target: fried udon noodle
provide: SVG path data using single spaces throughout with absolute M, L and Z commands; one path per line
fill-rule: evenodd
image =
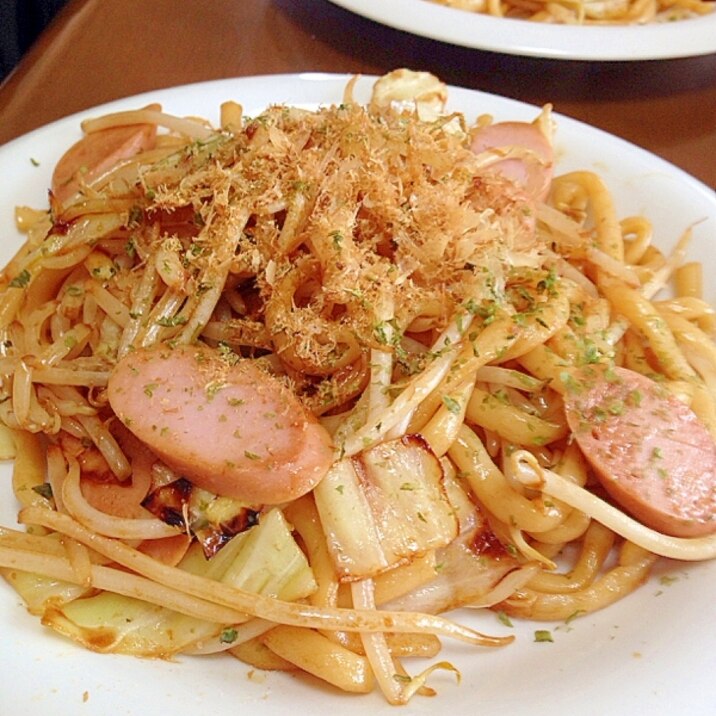
M 85 137 L 57 164 L 48 212 L 17 208 L 17 220 L 27 239 L 3 271 L 0 304 L 3 434 L 6 452 L 15 454 L 13 487 L 27 531 L 0 528 L 1 573 L 44 623 L 91 649 L 163 657 L 224 651 L 262 669 L 303 669 L 345 691 L 364 693 L 378 687 L 392 704 L 432 692 L 425 680 L 435 668 L 455 670 L 447 661 L 410 675 L 403 662 L 409 656 L 435 657 L 446 637 L 489 648 L 512 640 L 484 635 L 441 615 L 458 607 L 486 608 L 535 620 L 563 620 L 605 607 L 642 585 L 659 555 L 694 561 L 716 556 L 713 475 L 677 476 L 688 512 L 664 508 L 614 476 L 579 421 L 599 424 L 649 486 L 656 482 L 642 453 L 619 442 L 625 420 L 646 420 L 642 402 L 674 419 L 700 426 L 699 460 L 712 467 L 716 430 L 713 311 L 699 295 L 700 266 L 685 261 L 689 230 L 666 256 L 651 244 L 651 226 L 645 217 L 617 218 L 610 195 L 598 175 L 584 171 L 553 177 L 552 121 L 549 106 L 530 124 L 445 113 L 446 87 L 429 75 L 400 70 L 378 80 L 367 107 L 354 102 L 349 82 L 342 103 L 312 111 L 277 105 L 250 119 L 233 101 L 222 106 L 220 130 L 199 119 L 170 116 L 155 105 L 85 121 Z M 667 441 L 649 448 L 653 461 L 679 448 Z M 670 281 L 676 285 L 673 298 L 653 300 Z M 625 395 L 588 402 L 588 397 L 622 389 Z M 659 473 L 668 497 L 675 491 L 667 476 Z

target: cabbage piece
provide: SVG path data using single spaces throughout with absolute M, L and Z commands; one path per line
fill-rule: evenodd
M 257 522 L 260 506 L 250 505 L 236 499 L 217 495 L 197 487 L 183 477 L 151 491 L 143 501 L 141 505 L 155 516 L 168 524 L 190 531 L 202 545 L 204 552 L 208 558 L 212 557 L 236 535 L 250 528 Z
M 142 656 L 168 657 L 179 652 L 198 647 L 211 639 L 231 643 L 232 635 L 231 625 L 213 623 L 178 613 L 134 598 L 104 592 L 95 596 L 78 599 L 63 605 L 49 605 L 43 616 L 44 623 L 95 651 L 125 653 Z M 248 591 L 289 601 L 306 597 L 317 587 L 312 572 L 303 553 L 294 540 L 291 530 L 281 511 L 275 508 L 261 518 L 258 525 L 232 539 L 214 558 L 206 560 L 201 545 L 195 542 L 177 567 Z
M 22 598 L 31 614 L 42 615 L 50 605 L 58 606 L 78 598 L 91 591 L 84 587 L 33 573 L 19 571 L 15 569 L 3 568 L 0 573 Z
M 457 536 L 458 523 L 445 491 L 443 471 L 440 462 L 420 436 L 412 435 L 378 445 L 353 457 L 338 461 L 314 491 L 316 504 L 334 564 L 341 580 L 348 581 L 375 576 L 397 565 L 450 543 Z
M 49 605 L 43 616 L 43 623 L 94 651 L 127 653 L 142 656 L 169 656 L 179 650 L 179 636 L 166 629 L 164 625 L 166 618 L 171 612 L 161 607 L 149 604 L 140 600 L 111 593 L 104 592 L 92 597 L 79 599 L 58 607 Z
M 0 568 L 0 574 L 15 590 L 23 600 L 31 614 L 41 616 L 49 605 L 60 605 L 78 598 L 92 591 L 86 587 L 35 573 L 25 572 L 12 568 Z M 48 535 L 42 538 L 47 541 L 48 550 L 52 544 L 60 554 L 64 554 L 59 535 Z

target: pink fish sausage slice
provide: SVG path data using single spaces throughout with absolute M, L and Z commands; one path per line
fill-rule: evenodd
M 640 374 L 623 368 L 605 369 L 594 367 L 583 369 L 565 400 L 567 418 L 578 444 L 610 496 L 624 509 L 644 524 L 663 533 L 679 537 L 696 537 L 716 532 L 716 446 L 707 429 L 690 408 L 671 395 L 659 384 Z
M 206 346 L 181 346 L 176 348 L 162 347 L 130 353 L 118 363 L 109 379 L 108 394 L 112 408 L 125 425 L 172 468 L 200 487 L 217 494 L 240 499 L 250 503 L 277 504 L 294 499 L 311 490 L 323 477 L 333 461 L 333 450 L 329 434 L 282 383 L 259 368 L 251 360 L 227 361 L 216 351 Z
M 53 198 L 62 205 L 79 190 L 82 183 L 91 184 L 121 162 L 153 147 L 156 139 L 156 126 L 147 124 L 128 126 L 121 126 L 100 130 L 86 135 L 67 150 L 58 162 L 53 173 L 51 185 Z
M 490 150 L 507 150 L 513 148 L 528 150 L 533 158 L 508 157 L 497 161 L 490 166 L 497 173 L 521 186 L 529 197 L 538 201 L 543 201 L 548 193 L 553 173 L 554 154 L 550 142 L 536 125 L 523 122 L 502 122 L 484 126 L 474 133 L 471 150 L 477 154 Z

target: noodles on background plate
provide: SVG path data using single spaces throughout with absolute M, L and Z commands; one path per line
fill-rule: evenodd
M 398 70 L 378 80 L 366 107 L 354 101 L 352 80 L 337 104 L 311 110 L 277 104 L 250 118 L 236 101 L 222 104 L 220 129 L 199 118 L 168 115 L 157 104 L 86 120 L 83 139 L 60 160 L 54 173 L 49 211 L 17 207 L 16 219 L 27 239 L 2 272 L 1 310 L 3 456 L 14 457 L 13 487 L 27 531 L 0 528 L 0 564 L 6 579 L 43 623 L 94 651 L 165 657 L 224 652 L 258 668 L 306 672 L 347 693 L 380 690 L 393 705 L 434 691 L 427 681 L 435 669 L 458 673 L 459 665 L 440 659 L 441 640 L 449 638 L 482 647 L 506 647 L 513 638 L 487 635 L 463 625 L 458 607 L 495 610 L 503 619 L 571 620 L 611 605 L 643 584 L 660 556 L 695 562 L 716 556 L 713 310 L 703 298 L 701 265 L 687 259 L 692 227 L 685 226 L 667 254 L 655 247 L 648 216 L 618 216 L 605 182 L 589 170 L 555 175 L 551 108 L 545 106 L 531 124 L 446 112 L 447 88 L 430 74 Z M 413 669 L 409 657 L 427 657 L 431 664 Z
M 492 0 L 428 0 L 439 4 L 461 10 L 493 16 L 547 23 L 587 25 L 585 24 L 616 25 L 658 23 L 688 20 L 713 12 L 713 3 L 709 0 L 587 0 L 556 2 L 543 2 L 539 0 L 507 0 L 503 2 Z
M 529 0 L 513 0 L 503 3 L 470 1 L 445 3 L 438 0 L 393 0 L 389 3 L 377 3 L 372 0 L 330 0 L 334 4 L 359 16 L 398 30 L 460 47 L 511 55 L 594 62 L 669 59 L 710 55 L 716 51 L 716 14 L 709 0 L 662 5 L 658 0 L 573 2 L 534 3 Z

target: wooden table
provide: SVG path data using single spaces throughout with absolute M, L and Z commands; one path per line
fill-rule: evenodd
M 397 31 L 363 19 L 322 0 L 151 0 L 72 0 L 0 88 L 0 143 L 62 116 L 116 98 L 148 90 L 186 83 L 234 76 L 303 71 L 355 72 L 377 75 L 399 66 L 430 70 L 448 82 L 492 92 L 537 104 L 552 101 L 557 111 L 585 121 L 627 139 L 667 159 L 716 188 L 716 55 L 667 61 L 593 63 L 513 57 L 455 47 Z

